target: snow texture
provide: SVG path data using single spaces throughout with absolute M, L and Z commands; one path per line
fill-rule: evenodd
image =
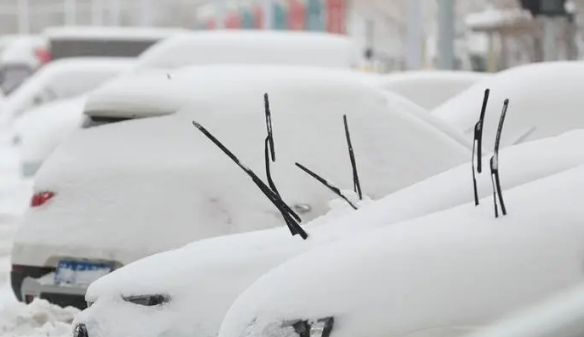
M 584 81 L 584 63 L 564 61 L 529 64 L 509 69 L 493 75 L 477 83 L 467 90 L 449 100 L 433 111 L 433 115 L 443 119 L 472 139 L 475 125 L 479 117 L 485 89 L 490 88 L 490 96 L 484 123 L 483 147 L 488 151 L 492 150 L 504 99 L 508 98 L 510 102 L 501 139 L 501 147 L 560 134 L 566 131 L 584 127 L 584 115 L 579 111 L 584 104 L 584 97 L 572 89 Z
M 15 121 L 11 129 L 13 132 L 13 137 L 17 137 L 19 143 L 18 147 L 21 155 L 21 160 L 26 163 L 43 162 L 54 150 L 71 132 L 80 127 L 83 120 L 83 110 L 86 99 L 85 95 L 75 98 L 60 100 L 43 105 L 26 112 L 23 116 Z
M 281 226 L 282 218 L 276 209 L 242 171 L 191 124 L 193 118 L 204 125 L 261 177 L 265 177 L 264 154 L 265 125 L 263 93 L 269 91 L 278 161 L 273 166 L 274 178 L 283 197 L 291 205 L 310 205 L 311 211 L 301 216 L 306 221 L 326 213 L 332 193 L 294 166 L 294 162 L 300 162 L 342 188 L 352 186 L 352 176 L 341 116 L 347 113 L 364 193 L 376 199 L 464 162 L 470 157 L 470 151 L 446 134 L 393 105 L 387 95 L 340 72 L 310 68 L 267 67 L 262 70 L 247 66 L 226 70 L 221 67 L 201 68 L 192 87 L 191 104 L 173 115 L 117 123 L 79 131 L 63 143 L 44 164 L 35 178 L 35 191 L 53 191 L 56 196 L 43 206 L 29 210 L 17 235 L 12 257 L 14 261 L 26 265 L 43 265 L 50 257 L 71 256 L 93 259 L 112 259 L 125 264 L 148 255 L 183 245 L 198 239 Z
M 307 241 L 291 238 L 285 227 L 251 233 L 209 239 L 196 242 L 179 249 L 159 254 L 140 260 L 94 282 L 87 292 L 87 299 L 95 304 L 78 317 L 78 321 L 88 324 L 89 329 L 104 337 L 123 335 L 131 332 L 146 336 L 155 336 L 168 333 L 177 336 L 215 336 L 222 318 L 235 297 L 261 275 L 283 262 L 303 252 L 341 238 L 351 237 L 378 227 L 438 211 L 472 201 L 472 191 L 470 180 L 462 178 L 470 175 L 470 168 L 467 164 L 392 194 L 379 201 L 362 205 L 355 213 L 339 200 L 333 202 L 345 207 L 336 207 L 325 217 L 320 218 L 304 226 L 310 236 Z M 584 151 L 575 149 L 580 140 L 584 140 L 584 132 L 575 132 L 559 137 L 516 146 L 501 151 L 503 186 L 508 188 L 580 165 L 584 162 Z M 149 311 L 119 300 L 121 296 L 142 295 L 147 294 L 166 294 L 172 299 L 160 309 Z M 480 196 L 488 196 L 490 192 L 490 181 L 486 174 L 481 174 L 478 181 Z M 540 151 L 557 154 L 558 162 L 550 161 L 548 157 L 538 155 Z M 290 280 L 302 277 L 295 275 Z
M 59 99 L 71 98 L 89 92 L 133 65 L 132 59 L 124 58 L 73 58 L 53 61 L 40 69 L 5 100 L 0 118 L 0 124 L 5 126 L 28 109 L 40 104 Z
M 380 85 L 384 89 L 392 91 L 409 99 L 415 103 L 428 110 L 432 110 L 447 100 L 465 90 L 475 83 L 489 77 L 491 74 L 460 71 L 410 71 L 401 73 L 392 73 L 385 76 Z
M 15 337 L 19 336 L 36 337 L 58 337 L 71 335 L 71 323 L 75 314 L 80 310 L 71 307 L 63 308 L 51 304 L 45 300 L 35 299 L 29 306 L 19 302 L 14 302 L 0 308 L 0 335 L 4 337 Z
M 241 31 L 221 30 L 223 31 L 197 32 L 188 33 L 171 37 L 151 47 L 142 54 L 139 59 L 138 68 L 177 68 L 191 65 L 224 64 L 234 63 L 241 64 L 289 64 L 306 65 L 339 68 L 349 68 L 354 65 L 359 58 L 360 50 L 351 39 L 338 35 L 313 32 Z
M 581 221 L 584 211 L 577 201 L 584 197 L 584 165 L 503 192 L 509 214 L 495 219 L 491 196 L 484 198 L 478 208 L 472 203 L 379 229 L 320 247 L 278 266 L 263 276 L 239 296 L 226 315 L 218 337 L 273 336 L 263 330 L 266 325 L 297 319 L 316 319 L 331 316 L 335 317 L 334 337 L 364 335 L 372 337 L 391 336 L 456 336 L 485 326 L 506 314 L 532 304 L 553 293 L 581 282 L 584 229 Z M 254 331 L 249 331 L 249 325 L 255 325 Z

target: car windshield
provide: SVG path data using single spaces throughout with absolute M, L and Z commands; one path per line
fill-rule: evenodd
M 13 92 L 33 74 L 32 68 L 22 65 L 7 65 L 0 68 L 0 88 L 5 95 L 9 95 Z
M 86 116 L 82 125 L 82 129 L 86 129 L 95 127 L 114 123 L 128 120 L 132 120 L 134 118 L 122 117 L 110 117 L 90 116 Z

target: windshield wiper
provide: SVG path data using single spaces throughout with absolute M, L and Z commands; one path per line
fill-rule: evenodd
M 204 127 L 195 121 L 192 121 L 193 125 L 199 130 L 220 149 L 239 167 L 246 173 L 263 193 L 281 213 L 292 235 L 300 235 L 303 239 L 307 239 L 308 235 L 299 224 L 302 220 L 281 198 L 274 185 L 269 170 L 269 157 L 268 153 L 272 153 L 272 159 L 275 159 L 275 153 L 273 145 L 273 141 L 271 129 L 271 116 L 269 112 L 269 103 L 266 106 L 266 122 L 268 126 L 268 136 L 265 142 L 265 158 L 269 184 L 273 186 L 273 188 L 267 185 L 249 168 L 245 165 L 226 147 Z M 265 100 L 267 103 L 267 95 L 264 95 Z
M 353 176 L 353 183 L 355 192 L 358 196 L 360 201 L 362 198 L 362 192 L 356 164 L 356 161 L 352 144 L 348 125 L 347 116 L 343 114 L 343 119 L 345 130 L 346 139 L 350 158 Z
M 475 125 L 474 129 L 474 133 L 471 164 L 475 205 L 479 205 L 479 201 L 478 190 L 475 172 L 475 151 L 476 153 L 476 171 L 480 174 L 482 171 L 482 143 L 483 131 L 484 119 L 490 91 L 489 89 L 485 89 L 484 96 L 482 106 L 479 119 Z
M 346 201 L 353 209 L 357 210 L 359 208 L 345 196 L 338 187 L 335 186 L 319 175 L 314 172 L 303 165 L 297 162 L 296 165 L 298 167 L 306 173 L 322 184 L 342 199 Z M 343 116 L 346 135 L 353 172 L 353 180 L 355 192 L 358 193 L 359 199 L 362 200 L 361 188 L 358 176 L 354 154 L 350 138 L 349 130 L 346 115 Z
M 505 99 L 499 122 L 495 140 L 494 151 L 493 155 L 490 160 L 490 166 L 491 176 L 493 191 L 494 207 L 495 213 L 495 217 L 498 217 L 497 196 L 499 201 L 501 209 L 502 214 L 505 215 L 507 214 L 502 194 L 502 189 L 500 184 L 499 171 L 498 162 L 499 164 L 499 151 L 500 139 L 505 118 L 509 102 L 509 99 Z

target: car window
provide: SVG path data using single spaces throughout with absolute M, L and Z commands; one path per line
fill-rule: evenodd
M 20 65 L 8 65 L 1 68 L 0 71 L 0 89 L 5 95 L 9 95 L 21 85 L 27 79 L 34 73 L 29 67 Z
M 99 126 L 106 125 L 123 121 L 131 120 L 134 118 L 130 118 L 124 117 L 123 118 L 117 117 L 108 117 L 90 116 L 86 116 L 82 125 L 83 130 L 84 129 L 91 128 Z

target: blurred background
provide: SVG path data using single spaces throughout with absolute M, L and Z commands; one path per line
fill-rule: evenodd
M 442 68 L 493 72 L 520 64 L 538 61 L 581 58 L 584 0 L 546 0 L 373 0 L 2 0 L 0 4 L 0 34 L 5 42 L 17 34 L 38 34 L 50 26 L 113 26 L 180 27 L 199 30 L 220 29 L 262 29 L 322 31 L 349 35 L 361 45 L 369 67 L 384 71 Z

